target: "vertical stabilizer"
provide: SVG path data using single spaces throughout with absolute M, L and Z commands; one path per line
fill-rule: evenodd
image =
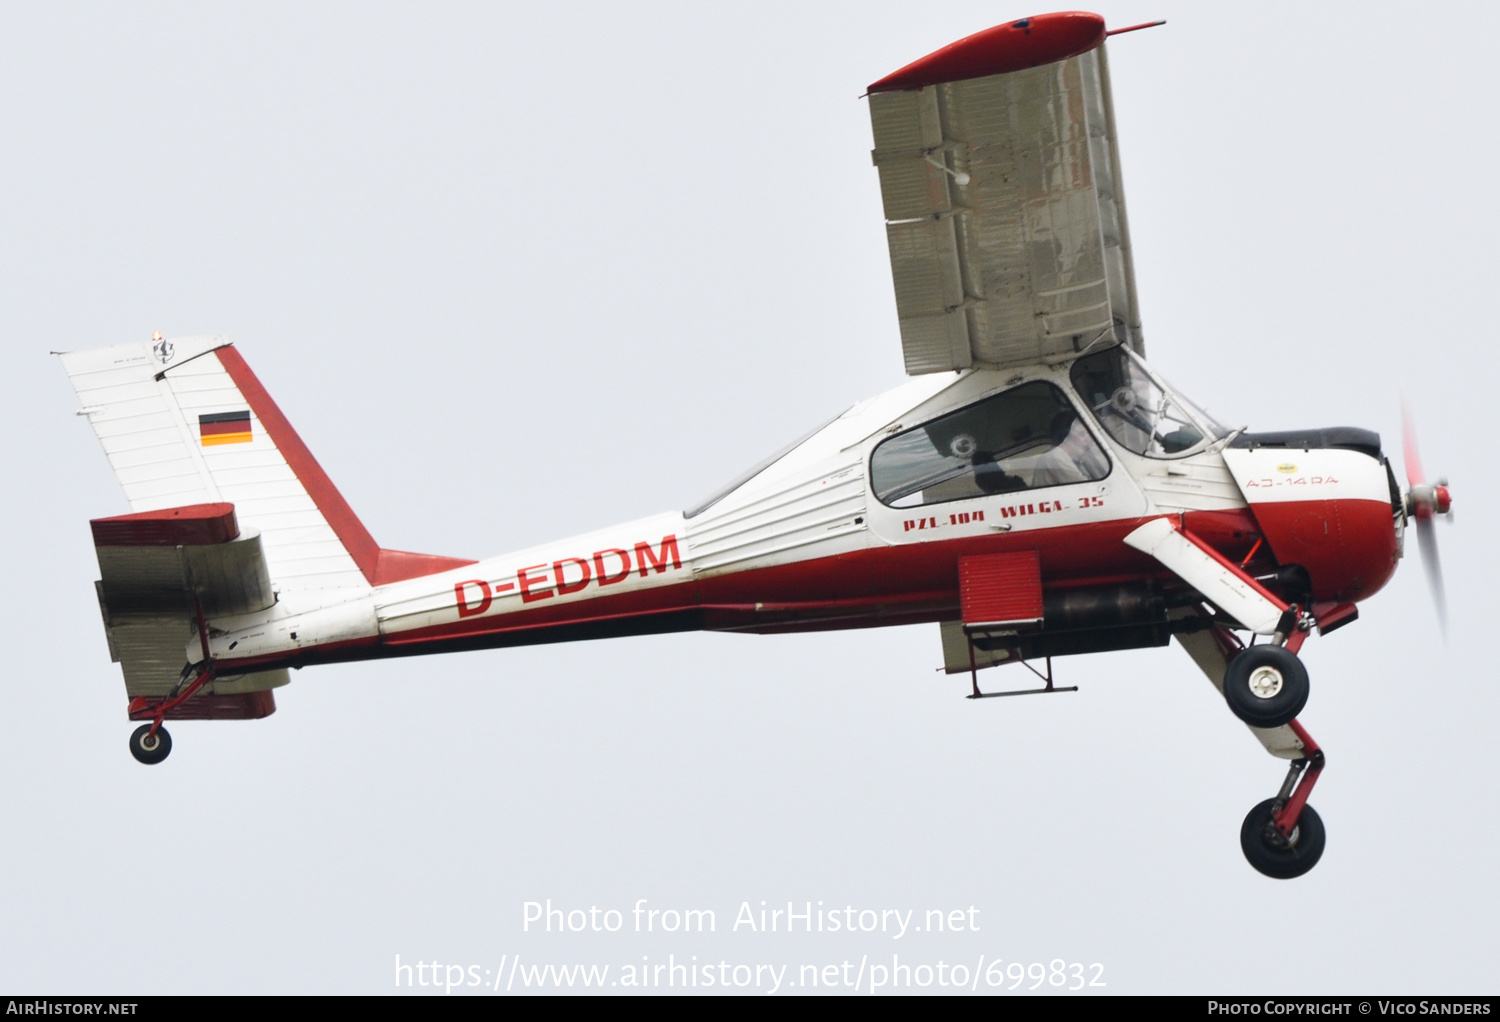
M 133 343 L 61 355 L 64 366 L 134 512 L 220 502 L 233 504 L 242 529 L 259 531 L 271 577 L 282 588 L 308 590 L 355 590 L 472 563 L 466 560 L 382 550 L 345 501 L 227 337 L 203 336 Z

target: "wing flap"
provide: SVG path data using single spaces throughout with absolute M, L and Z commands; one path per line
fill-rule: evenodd
M 897 310 L 901 321 L 904 352 L 908 373 L 914 374 L 966 367 L 972 363 L 969 327 L 964 305 L 965 295 L 955 227 L 952 219 L 889 224 L 887 228 L 892 265 L 895 270 Z

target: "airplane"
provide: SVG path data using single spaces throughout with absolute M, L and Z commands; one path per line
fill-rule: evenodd
M 1146 363 L 1122 184 L 1105 39 L 1146 25 L 1110 30 L 1098 14 L 1065 12 L 1014 20 L 965 37 L 870 84 L 868 97 L 907 382 L 844 411 L 695 505 L 481 561 L 385 549 L 371 536 L 228 337 L 164 337 L 60 355 L 132 510 L 90 522 L 101 573 L 96 589 L 111 656 L 125 675 L 132 756 L 145 765 L 165 761 L 173 745 L 165 720 L 265 718 L 292 670 L 317 664 L 700 629 L 764 634 L 935 623 L 946 673 L 968 676 L 970 699 L 1077 691 L 1053 684 L 1052 658 L 1166 645 L 1175 639 L 1271 755 L 1290 762 L 1282 786 L 1244 818 L 1241 849 L 1256 871 L 1282 880 L 1306 874 L 1326 848 L 1326 829 L 1308 799 L 1326 758 L 1298 718 L 1311 694 L 1300 647 L 1357 620 L 1358 607 L 1391 579 L 1414 522 L 1438 599 L 1442 583 L 1431 523 L 1452 508 L 1447 481 L 1425 482 L 1409 427 L 1403 492 L 1376 433 L 1348 426 L 1259 433 L 1221 425 Z M 1032 671 L 1042 685 L 982 692 L 978 672 L 1010 664 Z

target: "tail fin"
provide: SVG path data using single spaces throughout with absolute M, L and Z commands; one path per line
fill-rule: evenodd
M 126 495 L 133 512 L 217 502 L 233 503 L 241 527 L 259 530 L 270 575 L 278 585 L 299 589 L 360 589 L 461 566 L 473 561 L 380 549 L 227 337 L 206 336 L 133 343 L 61 355 L 63 364 Z

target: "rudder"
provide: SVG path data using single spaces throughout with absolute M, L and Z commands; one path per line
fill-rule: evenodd
M 259 530 L 271 576 L 279 586 L 305 590 L 361 589 L 473 563 L 464 559 L 383 550 L 365 528 L 227 337 L 204 336 L 132 343 L 62 355 L 63 365 L 134 512 L 219 502 L 233 503 L 242 528 Z

